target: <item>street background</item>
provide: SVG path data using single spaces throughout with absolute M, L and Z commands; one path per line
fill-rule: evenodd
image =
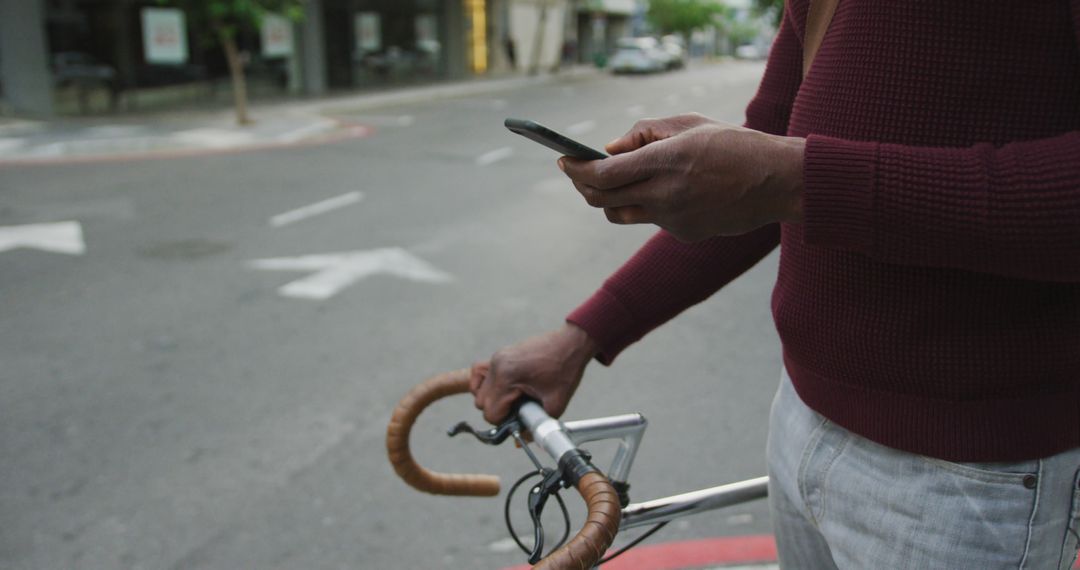
M 531 118 L 598 148 L 627 130 L 637 118 L 695 111 L 738 124 L 764 70 L 761 62 L 728 62 L 634 78 L 587 72 L 505 86 L 493 91 L 356 102 L 319 110 L 322 118 L 361 129 L 335 139 L 188 156 L 0 165 L 0 245 L 0 347 L 0 569 L 225 568 L 501 568 L 525 561 L 509 543 L 502 519 L 502 499 L 441 498 L 417 493 L 396 479 L 385 458 L 384 432 L 392 407 L 411 386 L 437 373 L 466 366 L 508 344 L 555 327 L 655 231 L 650 227 L 617 227 L 585 203 L 555 166 L 556 154 L 502 128 L 505 116 Z M 611 368 L 591 365 L 566 420 L 641 411 L 651 422 L 630 478 L 635 502 L 763 475 L 767 410 L 780 373 L 780 354 L 768 307 L 777 262 L 775 253 L 734 284 L 626 351 Z M 459 419 L 482 423 L 469 397 L 457 397 L 428 410 L 414 431 L 412 448 L 422 463 L 438 471 L 499 473 L 506 486 L 531 467 L 524 454 L 510 445 L 492 449 L 442 433 Z M 677 521 L 648 542 L 769 533 L 766 506 L 762 501 Z M 76 222 L 85 251 L 49 252 L 13 227 Z M 333 264 L 354 263 L 351 278 L 289 287 Z M 604 466 L 610 447 L 593 449 Z

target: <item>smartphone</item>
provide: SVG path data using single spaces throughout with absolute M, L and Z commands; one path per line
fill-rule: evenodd
M 608 155 L 584 145 L 531 120 L 508 118 L 503 123 L 511 131 L 535 141 L 566 156 L 586 160 L 595 160 L 607 158 Z

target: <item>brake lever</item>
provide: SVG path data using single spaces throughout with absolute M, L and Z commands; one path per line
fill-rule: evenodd
M 535 564 L 541 560 L 544 543 L 544 533 L 541 518 L 542 513 L 548 499 L 553 494 L 557 494 L 559 490 L 568 486 L 559 470 L 544 468 L 540 470 L 543 475 L 542 480 L 531 489 L 528 500 L 529 513 L 534 526 L 534 546 L 529 559 L 529 564 Z
M 460 422 L 451 428 L 447 433 L 448 437 L 453 437 L 459 434 L 464 433 L 470 434 L 482 443 L 489 445 L 499 445 L 516 432 L 521 432 L 523 428 L 516 416 L 513 416 L 496 427 L 480 432 L 473 428 L 468 422 L 464 421 Z

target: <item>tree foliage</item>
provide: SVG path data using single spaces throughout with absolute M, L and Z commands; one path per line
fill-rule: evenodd
M 694 30 L 703 28 L 713 23 L 716 17 L 725 15 L 729 9 L 715 0 L 651 0 L 647 14 L 647 18 L 654 27 L 664 34 L 673 33 L 688 34 Z
M 215 41 L 223 34 L 233 38 L 240 28 L 258 28 L 264 15 L 272 13 L 283 16 L 296 22 L 303 18 L 303 10 L 304 0 L 157 0 L 158 4 L 176 7 L 184 10 L 192 29 L 205 38 Z
M 158 4 L 179 8 L 183 10 L 190 24 L 202 42 L 219 45 L 224 51 L 232 81 L 237 123 L 242 125 L 252 123 L 247 111 L 247 91 L 244 73 L 244 59 L 238 49 L 236 39 L 238 31 L 242 29 L 259 29 L 266 14 L 277 14 L 295 21 L 302 19 L 305 0 L 157 0 Z
M 759 15 L 772 14 L 774 25 L 779 28 L 785 4 L 785 0 L 754 0 L 754 6 Z

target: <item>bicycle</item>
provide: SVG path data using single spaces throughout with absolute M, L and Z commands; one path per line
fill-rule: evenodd
M 594 568 L 629 550 L 671 521 L 681 517 L 739 504 L 767 497 L 768 477 L 760 477 L 638 503 L 630 503 L 628 476 L 647 424 L 641 413 L 565 422 L 550 417 L 537 402 L 524 400 L 507 420 L 493 428 L 477 431 L 466 422 L 460 422 L 448 431 L 448 435 L 470 434 L 484 444 L 497 445 L 511 438 L 524 450 L 537 469 L 517 481 L 508 493 L 505 511 L 508 528 L 517 545 L 529 555 L 529 563 L 542 570 L 561 570 Z M 415 489 L 432 494 L 460 496 L 497 496 L 500 491 L 500 478 L 493 476 L 436 473 L 420 466 L 409 451 L 409 439 L 413 425 L 422 411 L 435 402 L 449 396 L 468 392 L 470 370 L 463 369 L 435 376 L 415 387 L 403 397 L 394 411 L 387 429 L 387 448 L 390 461 L 399 477 Z M 544 535 L 540 517 L 549 498 L 555 496 L 561 507 L 569 530 L 568 514 L 558 491 L 574 486 L 585 501 L 588 513 L 585 523 L 574 537 L 566 542 L 566 534 L 551 554 L 543 557 Z M 528 510 L 534 529 L 534 546 L 530 549 L 521 542 L 510 523 L 509 506 L 515 491 L 528 478 L 537 476 L 541 480 L 529 490 Z M 606 473 L 594 466 L 588 453 L 580 448 L 581 444 L 610 439 L 619 441 L 611 466 Z M 613 555 L 602 559 L 619 531 L 654 524 L 653 528 Z M 555 468 L 545 467 L 529 447 L 530 442 L 536 443 L 556 464 Z

